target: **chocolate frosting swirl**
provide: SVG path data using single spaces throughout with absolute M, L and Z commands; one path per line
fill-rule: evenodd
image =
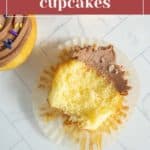
M 128 95 L 128 90 L 129 92 L 130 87 L 128 84 L 128 80 L 125 79 L 125 72 L 122 67 L 121 65 L 117 65 L 116 62 L 116 55 L 114 49 L 112 45 L 107 45 L 109 46 L 101 46 L 97 47 L 93 46 L 87 46 L 83 47 L 77 46 L 73 47 L 71 51 L 71 57 L 74 59 L 76 59 L 85 63 L 89 66 L 94 68 L 97 70 L 98 74 L 101 74 L 107 77 L 109 81 L 113 83 L 116 88 L 121 95 Z
M 29 34 L 30 34 L 31 30 L 32 27 L 30 18 L 29 17 L 25 17 L 21 15 L 19 15 L 11 17 L 5 17 L 4 15 L 0 15 L 0 67 L 6 64 L 16 57 L 21 51 L 23 46 L 27 39 Z

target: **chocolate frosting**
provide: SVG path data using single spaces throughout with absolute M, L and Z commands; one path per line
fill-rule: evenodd
M 0 15 L 0 67 L 6 64 L 16 57 L 20 52 L 22 50 L 22 46 L 23 46 L 27 39 L 29 34 L 30 34 L 31 30 L 32 27 L 30 18 L 22 16 L 23 15 L 19 15 L 12 17 L 5 17 L 4 15 Z M 7 43 L 9 47 L 6 47 L 8 46 L 4 44 Z M 11 42 L 9 43 L 8 43 L 8 39 Z M 12 31 L 16 34 L 14 34 L 10 31 Z
M 125 72 L 122 67 L 121 65 L 117 65 L 116 62 L 116 57 L 114 49 L 112 45 L 105 46 L 101 46 L 97 47 L 93 45 L 93 46 L 88 45 L 88 46 L 81 47 L 79 46 L 72 47 L 71 53 L 71 57 L 74 59 L 76 59 L 85 63 L 89 66 L 94 68 L 97 70 L 98 74 L 101 74 L 107 77 L 108 80 L 113 83 L 116 88 L 120 93 L 122 95 L 128 95 L 128 92 L 130 88 L 130 86 L 128 86 L 128 80 L 125 79 Z

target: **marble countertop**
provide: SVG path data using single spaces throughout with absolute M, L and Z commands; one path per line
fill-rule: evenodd
M 50 55 L 49 50 L 50 52 L 51 47 L 45 49 L 45 45 L 48 41 L 53 48 L 53 43 L 59 44 L 60 40 L 75 37 L 89 37 L 103 39 L 107 41 L 110 41 L 116 45 L 127 54 L 132 64 L 134 64 L 140 79 L 141 87 L 141 95 L 134 112 L 124 128 L 119 135 L 118 139 L 114 141 L 111 145 L 103 150 L 142 150 L 140 149 L 149 150 L 150 148 L 150 16 L 105 16 L 101 15 L 91 16 L 86 15 L 84 16 L 37 16 L 38 20 L 38 37 L 37 44 L 28 60 L 20 67 L 14 70 L 5 72 L 0 72 L 0 96 L 1 94 L 0 103 L 0 149 L 5 150 L 66 150 L 66 146 L 57 146 L 52 142 L 47 140 L 41 133 L 35 121 L 32 111 L 32 106 L 31 97 L 32 89 L 35 79 L 46 62 L 49 61 Z

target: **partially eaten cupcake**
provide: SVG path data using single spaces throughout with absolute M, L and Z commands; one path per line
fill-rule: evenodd
M 60 138 L 63 130 L 63 136 L 68 135 L 74 139 L 78 143 L 80 143 L 80 150 L 86 150 L 87 144 L 92 149 L 96 145 L 98 150 L 101 150 L 102 145 L 102 138 L 105 133 L 109 134 L 113 131 L 118 129 L 120 124 L 125 120 L 129 111 L 129 106 L 132 106 L 127 102 L 134 101 L 138 98 L 134 96 L 133 92 L 137 92 L 137 83 L 132 83 L 133 79 L 137 81 L 136 75 L 130 72 L 133 77 L 128 79 L 128 72 L 123 65 L 125 64 L 123 60 L 121 64 L 118 64 L 118 58 L 122 59 L 122 55 L 118 55 L 118 53 L 112 44 L 100 44 L 92 43 L 85 42 L 85 44 L 81 44 L 78 40 L 78 42 L 69 42 L 61 46 L 61 50 L 58 63 L 56 65 L 52 65 L 43 71 L 40 80 L 37 91 L 35 94 L 37 100 L 34 105 L 35 105 L 38 112 L 36 115 L 39 114 L 38 119 L 41 126 L 48 136 L 53 136 L 54 131 L 54 137 Z M 60 120 L 60 126 L 52 124 Z M 43 106 L 43 97 L 45 100 Z M 57 136 L 56 131 L 58 131 L 58 136 Z M 40 114 L 39 111 L 39 105 L 40 107 Z
M 5 15 L 0 15 L 0 70 L 5 70 L 12 69 L 23 63 L 28 57 L 32 50 L 35 43 L 36 37 L 36 21 L 34 17 L 32 16 L 24 17 L 26 16 L 20 15 L 14 15 L 10 17 L 9 17 Z
M 124 96 L 128 95 L 129 88 L 128 81 L 124 78 L 125 72 L 122 68 L 122 66 L 116 64 L 116 59 L 115 52 L 112 45 L 95 47 L 94 45 L 88 45 L 83 47 L 77 46 L 71 48 L 70 52 L 70 59 L 63 63 L 58 66 L 54 75 L 51 88 L 48 99 L 50 106 L 60 111 L 67 116 L 70 123 L 75 124 L 81 129 L 94 130 L 98 129 L 106 120 L 117 113 L 118 109 L 120 109 L 124 100 Z

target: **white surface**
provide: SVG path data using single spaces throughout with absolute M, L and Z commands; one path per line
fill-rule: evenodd
M 150 148 L 150 16 L 100 16 L 60 16 L 38 17 L 38 39 L 37 45 L 32 54 L 27 61 L 27 62 L 20 67 L 12 71 L 0 72 L 0 96 L 1 94 L 0 103 L 0 149 L 5 150 L 66 150 L 66 146 L 57 146 L 45 138 L 40 131 L 36 123 L 32 112 L 31 95 L 32 86 L 36 79 L 37 75 L 45 63 L 50 60 L 50 51 L 53 47 L 53 43 L 59 43 L 60 40 L 72 37 L 80 36 L 104 38 L 107 41 L 111 41 L 127 54 L 132 62 L 135 66 L 139 75 L 141 86 L 141 95 L 137 106 L 132 116 L 126 125 L 125 129 L 120 134 L 119 138 L 109 147 L 105 150 L 142 150 L 140 149 L 149 150 Z M 50 42 L 52 46 L 49 48 L 45 48 L 46 42 Z

